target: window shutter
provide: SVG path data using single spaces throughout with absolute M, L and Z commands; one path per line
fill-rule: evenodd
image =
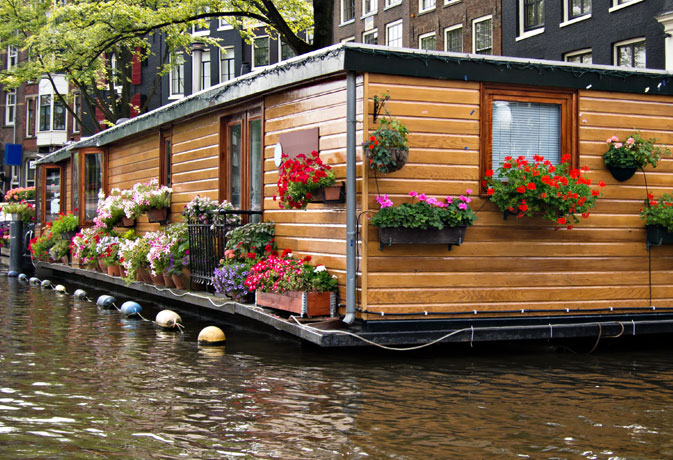
M 130 116 L 131 118 L 135 117 L 140 114 L 140 107 L 142 103 L 141 95 L 140 93 L 136 93 L 130 100 L 131 107 L 130 112 Z
M 139 57 L 141 49 L 138 47 L 133 54 L 132 59 L 132 85 L 141 85 L 142 81 L 141 62 Z

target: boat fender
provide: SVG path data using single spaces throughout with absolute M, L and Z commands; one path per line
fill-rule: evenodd
M 170 310 L 162 310 L 156 315 L 155 322 L 161 327 L 167 329 L 173 329 L 181 325 L 182 321 L 180 316 L 176 313 Z
M 28 281 L 28 277 L 23 273 L 22 273 L 18 275 L 18 280 L 24 282 Z
M 66 293 L 66 289 L 64 285 L 59 284 L 54 287 L 54 290 L 60 293 Z
M 111 308 L 116 301 L 116 300 L 113 296 L 107 295 L 100 295 L 96 301 L 96 305 L 100 307 L 107 308 Z
M 77 289 L 73 294 L 74 297 L 80 300 L 84 299 L 87 297 L 87 293 L 85 290 L 81 289 Z
M 137 302 L 131 301 L 125 301 L 121 306 L 120 310 L 122 314 L 128 317 L 137 315 L 142 313 L 142 308 Z
M 32 285 L 39 285 L 40 283 L 40 279 L 36 277 L 31 277 L 29 280 L 29 284 Z
M 18 272 L 13 270 L 12 270 L 7 273 L 8 278 L 9 277 L 16 277 L 18 276 Z
M 223 345 L 226 341 L 226 337 L 223 331 L 219 328 L 215 326 L 208 326 L 201 330 L 198 336 L 198 344 L 204 346 L 216 346 Z
M 41 288 L 48 288 L 52 286 L 52 284 L 50 280 L 43 280 L 40 284 Z

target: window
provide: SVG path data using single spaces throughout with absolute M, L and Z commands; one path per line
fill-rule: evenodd
M 492 54 L 493 50 L 492 45 L 492 17 L 491 15 L 473 20 L 473 52 L 477 54 Z
M 354 36 L 352 37 L 345 38 L 341 40 L 341 43 L 355 42 L 355 38 Z
M 220 50 L 220 82 L 226 81 L 235 78 L 235 52 L 233 47 L 228 47 L 223 50 Z
M 233 26 L 224 18 L 219 18 L 218 25 L 218 30 L 229 30 L 233 29 Z
M 565 0 L 564 3 L 565 22 L 566 21 L 574 19 L 589 15 L 591 14 L 591 0 Z
M 297 55 L 294 51 L 288 44 L 281 40 L 279 40 L 279 52 L 280 60 L 287 60 Z
M 645 39 L 643 38 L 635 39 L 618 43 L 614 45 L 614 61 L 615 65 L 619 66 L 639 68 L 646 68 L 646 56 Z
M 419 49 L 428 50 L 436 50 L 436 35 L 434 31 L 430 33 L 424 34 L 419 36 Z
M 378 44 L 378 33 L 377 29 L 372 30 L 367 32 L 363 32 L 362 37 L 362 43 L 367 44 L 374 44 L 374 45 Z
M 35 186 L 35 171 L 36 173 L 34 161 L 26 161 L 24 164 L 25 183 L 25 187 L 31 187 Z
M 523 0 L 523 28 L 525 32 L 533 29 L 539 28 L 544 26 L 544 0 Z
M 192 34 L 200 36 L 209 35 L 210 18 L 205 18 L 195 22 L 192 28 Z M 210 12 L 210 8 L 206 6 L 200 13 L 206 13 Z
M 98 194 L 103 191 L 104 187 L 103 178 L 103 153 L 99 151 L 93 151 L 89 152 L 81 151 L 80 154 L 82 164 L 80 170 L 83 174 L 83 180 L 79 181 L 80 185 L 84 190 L 80 189 L 83 200 L 83 205 L 84 209 L 80 211 L 80 220 L 86 222 L 92 221 L 97 214 Z
M 39 128 L 39 131 L 64 131 L 66 128 L 66 110 L 64 105 L 60 100 L 56 101 L 52 95 L 40 95 L 39 120 L 38 124 Z
M 355 0 L 341 0 L 341 24 L 344 24 L 353 21 L 355 17 Z
M 13 126 L 15 124 L 16 112 L 16 90 L 11 90 L 6 92 L 5 111 L 5 125 L 9 126 Z
M 51 95 L 40 95 L 39 120 L 39 131 L 51 131 Z
M 524 156 L 532 162 L 534 155 L 541 155 L 554 164 L 559 164 L 562 154 L 568 153 L 572 156 L 571 165 L 576 163 L 575 147 L 577 126 L 574 114 L 576 110 L 576 95 L 574 91 L 556 90 L 532 91 L 528 88 L 517 88 L 494 85 L 486 85 L 482 93 L 481 110 L 482 115 L 481 126 L 481 178 L 488 169 L 496 169 L 507 156 Z
M 33 97 L 27 98 L 25 99 L 26 109 L 26 137 L 30 138 L 35 137 L 36 131 L 36 99 Z
M 184 94 L 184 58 L 182 52 L 171 57 L 172 63 L 170 74 L 170 93 L 169 97 L 182 97 Z
M 269 36 L 263 36 L 254 38 L 253 43 L 253 52 L 252 67 L 254 68 L 262 66 L 270 65 L 269 44 Z
M 78 92 L 73 95 L 73 110 L 77 117 L 81 117 L 81 96 Z M 80 126 L 79 122 L 77 118 L 73 117 L 73 126 L 72 133 L 80 133 Z
M 262 210 L 263 197 L 263 157 L 261 109 L 253 109 L 229 118 L 222 119 L 221 126 L 220 181 L 220 200 L 228 200 L 238 209 Z
M 201 54 L 200 67 L 200 90 L 205 89 L 211 86 L 211 57 L 209 49 L 204 49 Z
M 9 45 L 7 49 L 7 69 L 9 70 L 17 66 L 18 62 L 18 50 L 15 46 Z
M 170 187 L 172 183 L 172 134 L 170 130 L 161 132 L 159 175 L 159 180 L 160 184 Z
M 120 80 L 122 75 L 120 70 L 117 67 L 117 59 L 116 54 L 112 54 L 110 58 L 110 74 L 113 85 L 114 90 L 121 94 L 122 88 L 120 84 Z
M 385 0 L 384 8 L 388 8 L 402 4 L 402 0 Z
M 460 24 L 445 29 L 445 51 L 454 52 L 463 52 L 463 28 Z
M 435 0 L 419 0 L 419 13 L 421 13 L 432 10 L 435 8 Z
M 362 5 L 362 14 L 363 16 L 367 15 L 374 14 L 377 12 L 377 0 L 363 0 Z
M 566 62 L 570 62 L 586 64 L 592 64 L 592 49 L 585 49 L 583 50 L 576 51 L 564 54 L 564 59 Z
M 386 24 L 386 45 L 393 47 L 403 47 L 402 31 L 403 33 L 403 23 L 401 19 L 392 23 Z
M 609 8 L 609 12 L 611 12 L 630 6 L 630 5 L 638 3 L 645 0 L 611 0 L 611 7 Z
M 52 222 L 59 214 L 62 210 L 63 189 L 62 168 L 57 165 L 44 165 L 44 175 L 42 185 L 41 200 L 42 206 L 40 219 L 42 223 Z

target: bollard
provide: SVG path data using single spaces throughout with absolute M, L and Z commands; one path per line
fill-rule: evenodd
M 9 271 L 19 273 L 22 268 L 23 246 L 22 235 L 23 237 L 23 222 L 20 214 L 12 214 L 12 219 L 10 223 L 10 258 Z

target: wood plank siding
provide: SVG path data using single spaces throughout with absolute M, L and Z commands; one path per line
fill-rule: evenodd
M 651 304 L 649 260 L 643 223 L 638 214 L 646 195 L 645 180 L 641 172 L 625 183 L 618 183 L 605 168 L 602 157 L 607 148 L 606 139 L 614 135 L 623 139 L 638 129 L 645 138 L 655 137 L 658 144 L 673 148 L 673 97 L 582 91 L 578 92 L 577 132 L 580 165 L 589 165 L 592 184 L 602 180 L 607 184 L 590 217 L 581 221 L 573 230 L 556 230 L 543 219 L 505 219 L 493 204 L 476 197 L 471 204 L 479 218 L 467 231 L 465 243 L 458 247 L 397 245 L 380 250 L 376 229 L 370 225 L 363 234 L 368 274 L 363 281 L 366 296 L 362 306 L 366 320 L 381 318 L 380 314 L 439 312 L 483 312 L 490 314 L 524 309 L 555 310 L 615 307 L 673 307 L 673 246 L 654 247 L 651 252 Z M 388 194 L 396 205 L 409 199 L 407 193 L 413 190 L 438 197 L 461 194 L 468 188 L 478 192 L 480 177 L 480 83 L 368 74 L 365 92 L 368 96 L 366 129 L 372 132 L 373 95 L 389 92 L 388 110 L 409 128 L 410 155 L 408 164 L 398 172 L 378 176 L 377 182 L 368 171 L 368 208 L 376 211 L 376 190 Z M 647 187 L 656 196 L 673 191 L 673 158 L 662 159 L 657 169 L 646 168 Z

